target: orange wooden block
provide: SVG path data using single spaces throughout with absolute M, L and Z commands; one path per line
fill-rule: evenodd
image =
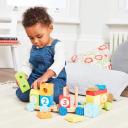
M 112 102 L 114 99 L 113 94 L 109 93 L 107 95 L 107 100 L 108 102 Z
M 51 83 L 42 83 L 40 86 L 40 95 L 45 96 L 49 96 L 53 95 L 54 91 L 54 85 Z
M 99 90 L 98 87 L 94 86 L 92 87 L 90 87 L 86 90 L 89 91 L 98 91 Z
M 37 117 L 41 119 L 47 119 L 52 117 L 52 113 L 50 112 L 37 112 Z

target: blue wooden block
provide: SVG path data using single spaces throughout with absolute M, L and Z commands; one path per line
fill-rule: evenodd
M 54 101 L 53 100 L 53 95 L 51 96 L 40 96 L 40 106 L 45 106 L 49 107 L 52 106 Z
M 93 118 L 99 115 L 100 113 L 100 107 L 98 105 L 90 103 L 89 103 L 85 105 L 84 110 L 84 114 L 85 116 Z
M 99 90 L 105 90 L 106 89 L 106 85 L 104 84 L 96 84 L 96 86 L 97 86 Z
M 35 111 L 34 110 L 34 104 L 32 103 L 28 103 L 26 109 L 31 112 Z

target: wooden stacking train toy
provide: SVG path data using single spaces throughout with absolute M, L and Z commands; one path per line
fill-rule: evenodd
M 36 110 L 40 110 L 42 107 L 42 111 L 44 108 L 48 108 L 48 112 L 49 111 L 59 112 L 60 115 L 65 115 L 69 112 L 75 112 L 76 108 L 78 105 L 78 89 L 76 86 L 75 88 L 74 103 L 71 103 L 71 98 L 69 94 L 68 87 L 64 87 L 63 92 L 63 94 L 59 96 L 59 104 L 57 105 L 55 104 L 53 99 L 54 89 L 54 85 L 51 83 L 43 83 L 40 85 L 40 89 L 31 89 L 30 94 L 30 103 L 28 105 L 28 109 L 31 111 Z
M 87 89 L 86 93 L 85 104 L 78 104 L 78 89 L 76 86 L 75 89 L 74 102 L 72 102 L 71 97 L 69 93 L 68 87 L 64 87 L 64 89 L 63 94 L 59 96 L 59 104 L 57 105 L 54 104 L 53 96 L 54 92 L 54 85 L 51 83 L 42 83 L 39 90 L 35 89 L 31 89 L 30 94 L 30 104 L 34 104 L 33 109 L 40 110 L 40 112 L 38 112 L 38 117 L 41 118 L 45 118 L 48 116 L 44 117 L 44 114 L 48 115 L 51 113 L 48 113 L 53 111 L 55 112 L 59 112 L 60 115 L 65 115 L 70 112 L 79 115 L 84 115 L 92 118 L 97 116 L 100 114 L 101 108 L 104 108 L 106 110 L 110 110 L 112 107 L 110 97 L 108 101 L 108 93 L 105 85 L 96 85 L 95 87 L 91 87 Z M 46 113 L 46 109 L 47 107 L 47 111 Z M 50 116 L 49 116 L 47 117 L 52 117 Z
M 74 113 L 81 116 L 94 117 L 98 116 L 100 113 L 102 108 L 108 111 L 112 109 L 112 104 L 113 98 L 112 94 L 109 94 L 105 85 L 101 84 L 98 84 L 94 86 L 88 88 L 85 93 L 85 99 L 82 104 L 78 102 L 78 89 L 76 86 L 74 89 L 74 98 L 70 95 L 68 86 L 64 87 L 63 90 L 63 94 L 59 96 L 59 104 L 56 105 L 54 101 L 54 84 L 50 83 L 43 83 L 40 85 L 40 89 L 31 89 L 30 92 L 30 101 L 28 105 L 27 106 L 27 110 L 31 111 L 38 110 L 37 115 L 38 117 L 42 119 L 47 118 L 51 118 L 52 116 L 51 112 L 57 112 L 61 115 L 63 116 L 67 114 L 68 113 Z M 23 93 L 30 89 L 28 82 L 25 77 L 25 74 L 21 72 L 17 72 L 15 76 L 16 79 L 22 92 Z M 72 116 L 75 118 L 77 117 Z

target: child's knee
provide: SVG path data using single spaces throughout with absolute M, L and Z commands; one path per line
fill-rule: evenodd
M 24 93 L 22 93 L 19 87 L 16 91 L 16 94 L 19 99 L 24 102 L 29 102 L 29 95 L 30 91 L 28 91 Z

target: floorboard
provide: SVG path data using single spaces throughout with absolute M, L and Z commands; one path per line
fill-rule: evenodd
M 14 69 L 9 68 L 3 69 L 5 68 L 0 68 L 0 82 L 13 81 L 15 81 L 14 75 L 15 73 Z

